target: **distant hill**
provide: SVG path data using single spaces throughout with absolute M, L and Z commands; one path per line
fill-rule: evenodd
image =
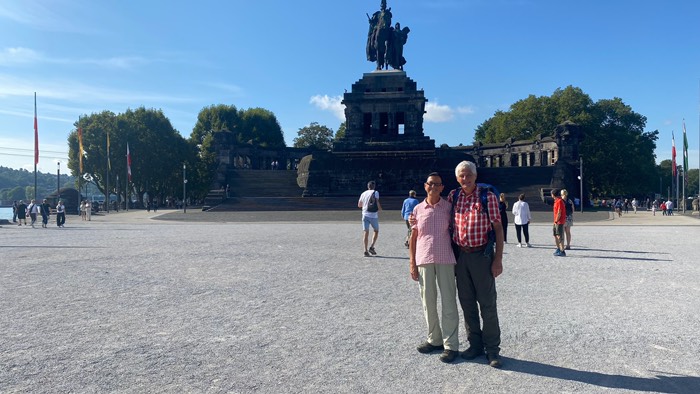
M 27 187 L 31 193 L 34 186 L 34 173 L 23 169 L 19 170 L 6 167 L 0 166 L 0 201 L 5 204 L 10 203 L 14 200 L 32 198 L 32 195 L 27 196 Z M 38 192 L 37 194 L 40 198 L 56 191 L 57 185 L 57 175 L 55 174 L 37 172 L 37 186 Z M 61 181 L 61 188 L 68 187 L 76 188 L 76 178 L 69 175 L 61 174 L 60 183 Z

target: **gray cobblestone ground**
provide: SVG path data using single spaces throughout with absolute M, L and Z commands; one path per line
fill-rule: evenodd
M 260 215 L 217 214 L 216 220 L 188 211 L 186 221 L 174 212 L 152 221 L 153 213 L 133 212 L 96 216 L 88 224 L 70 216 L 66 228 L 35 229 L 10 226 L 0 228 L 0 393 L 110 392 L 272 392 L 421 392 L 637 392 L 700 393 L 700 340 L 698 336 L 700 309 L 700 270 L 698 260 L 700 221 L 690 217 L 653 218 L 647 213 L 610 220 L 607 216 L 583 215 L 573 230 L 573 249 L 566 258 L 554 258 L 548 214 L 531 227 L 533 249 L 522 249 L 506 244 L 504 273 L 497 281 L 505 367 L 500 371 L 487 366 L 484 359 L 445 365 L 435 355 L 422 355 L 414 350 L 426 335 L 416 283 L 409 279 L 407 254 L 402 245 L 405 228 L 394 212 L 384 212 L 377 258 L 362 258 L 359 213 L 347 217 L 324 213 L 277 213 L 277 219 Z M 459 340 L 464 347 L 465 334 L 462 326 Z M 512 223 L 508 240 L 515 240 Z

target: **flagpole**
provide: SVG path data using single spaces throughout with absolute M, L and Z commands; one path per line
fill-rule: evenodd
M 38 199 L 37 188 L 37 175 L 38 153 L 38 127 L 37 112 L 36 95 L 36 91 L 34 94 L 34 104 L 35 109 L 34 124 L 34 143 L 35 147 L 34 156 L 34 199 L 36 200 Z
M 127 140 L 127 152 L 126 157 L 127 161 L 126 172 L 127 170 L 127 175 L 125 178 L 126 185 L 125 194 L 126 198 L 125 205 L 125 210 L 128 211 L 128 205 L 130 201 L 129 194 L 130 194 L 129 185 L 131 175 L 130 172 L 130 167 L 131 163 L 130 162 L 130 152 L 129 148 L 128 139 Z
M 107 158 L 108 168 L 106 176 L 105 200 L 105 205 L 106 205 L 105 209 L 106 213 L 109 213 L 109 208 L 111 201 L 110 201 L 109 182 L 109 171 L 111 167 L 109 157 L 109 131 L 107 131 Z

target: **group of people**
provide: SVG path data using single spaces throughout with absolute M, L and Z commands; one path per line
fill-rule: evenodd
M 657 205 L 658 207 L 662 212 L 662 216 L 673 216 L 674 203 L 670 200 L 669 200 L 665 202 L 654 201 L 653 207 L 652 210 L 654 217 L 655 215 Z
M 574 202 L 568 196 L 568 191 L 565 189 L 555 189 L 551 189 L 551 196 L 554 200 L 553 207 L 554 218 L 553 227 L 553 234 L 556 248 L 553 256 L 566 257 L 566 250 L 571 249 L 571 228 L 573 225 Z
M 422 202 L 415 198 L 415 191 L 409 192 L 409 197 L 402 208 L 402 214 L 408 226 L 409 270 L 410 277 L 419 283 L 420 294 L 428 330 L 427 340 L 417 347 L 417 351 L 424 354 L 443 351 L 439 358 L 444 363 L 453 362 L 459 354 L 464 359 L 473 359 L 485 355 L 490 366 L 497 368 L 502 366 L 500 355 L 500 328 L 497 310 L 497 296 L 495 280 L 503 271 L 503 230 L 498 198 L 492 191 L 485 190 L 476 184 L 477 170 L 475 163 L 464 161 L 456 166 L 455 175 L 460 187 L 450 192 L 447 200 L 440 197 L 444 187 L 442 176 L 437 173 L 429 174 L 423 186 L 428 197 Z M 375 247 L 379 231 L 378 212 L 381 208 L 375 182 L 368 182 L 368 188 L 359 198 L 358 207 L 362 209 L 365 256 L 376 255 Z M 457 298 L 463 311 L 469 345 L 468 349 L 459 353 Z M 442 306 L 441 320 L 437 310 L 438 291 Z M 374 233 L 370 244 L 369 237 L 369 227 L 373 227 Z
M 500 328 L 497 309 L 497 294 L 495 280 L 503 271 L 503 247 L 507 241 L 508 205 L 505 194 L 496 195 L 491 189 L 476 182 L 477 170 L 475 163 L 464 161 L 456 166 L 455 175 L 460 187 L 451 191 L 446 199 L 441 196 L 444 189 L 442 176 L 435 172 L 429 174 L 423 186 L 427 196 L 423 201 L 416 199 L 416 190 L 411 190 L 402 205 L 401 214 L 407 226 L 407 232 L 404 244 L 409 250 L 409 273 L 412 279 L 418 282 L 427 330 L 427 339 L 417 347 L 418 352 L 426 354 L 441 351 L 440 360 L 446 363 L 453 362 L 458 355 L 469 360 L 485 355 L 489 365 L 499 369 L 502 365 L 500 354 Z M 556 247 L 555 256 L 566 256 L 566 250 L 571 249 L 571 232 L 575 204 L 569 197 L 567 190 L 551 189 L 551 195 L 554 201 L 553 233 Z M 364 255 L 368 257 L 376 254 L 375 248 L 379 231 L 378 211 L 382 210 L 375 182 L 370 181 L 358 200 L 358 207 L 362 209 Z M 520 194 L 512 208 L 518 247 L 530 247 L 529 228 L 532 216 L 524 194 Z M 463 311 L 469 347 L 459 352 L 457 298 Z M 438 293 L 442 307 L 440 317 L 438 313 Z M 374 232 L 370 242 L 369 232 L 370 226 Z
M 88 200 L 84 200 L 80 203 L 79 207 L 80 215 L 82 220 L 85 221 L 91 221 L 92 207 L 92 203 Z
M 15 201 L 13 203 L 13 223 L 18 223 L 18 226 L 27 225 L 27 216 L 30 220 L 30 226 L 34 228 L 40 214 L 42 221 L 42 228 L 47 228 L 49 219 L 51 212 L 51 207 L 45 198 L 41 204 L 36 203 L 36 199 L 32 199 L 29 204 L 25 204 L 23 200 Z M 56 207 L 57 227 L 64 227 L 65 219 L 65 206 L 60 199 Z

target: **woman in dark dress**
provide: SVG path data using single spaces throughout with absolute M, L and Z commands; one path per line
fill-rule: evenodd
M 508 215 L 507 214 L 508 204 L 504 193 L 501 193 L 499 197 L 499 208 L 501 219 L 503 229 L 504 243 L 508 243 L 507 242 Z

